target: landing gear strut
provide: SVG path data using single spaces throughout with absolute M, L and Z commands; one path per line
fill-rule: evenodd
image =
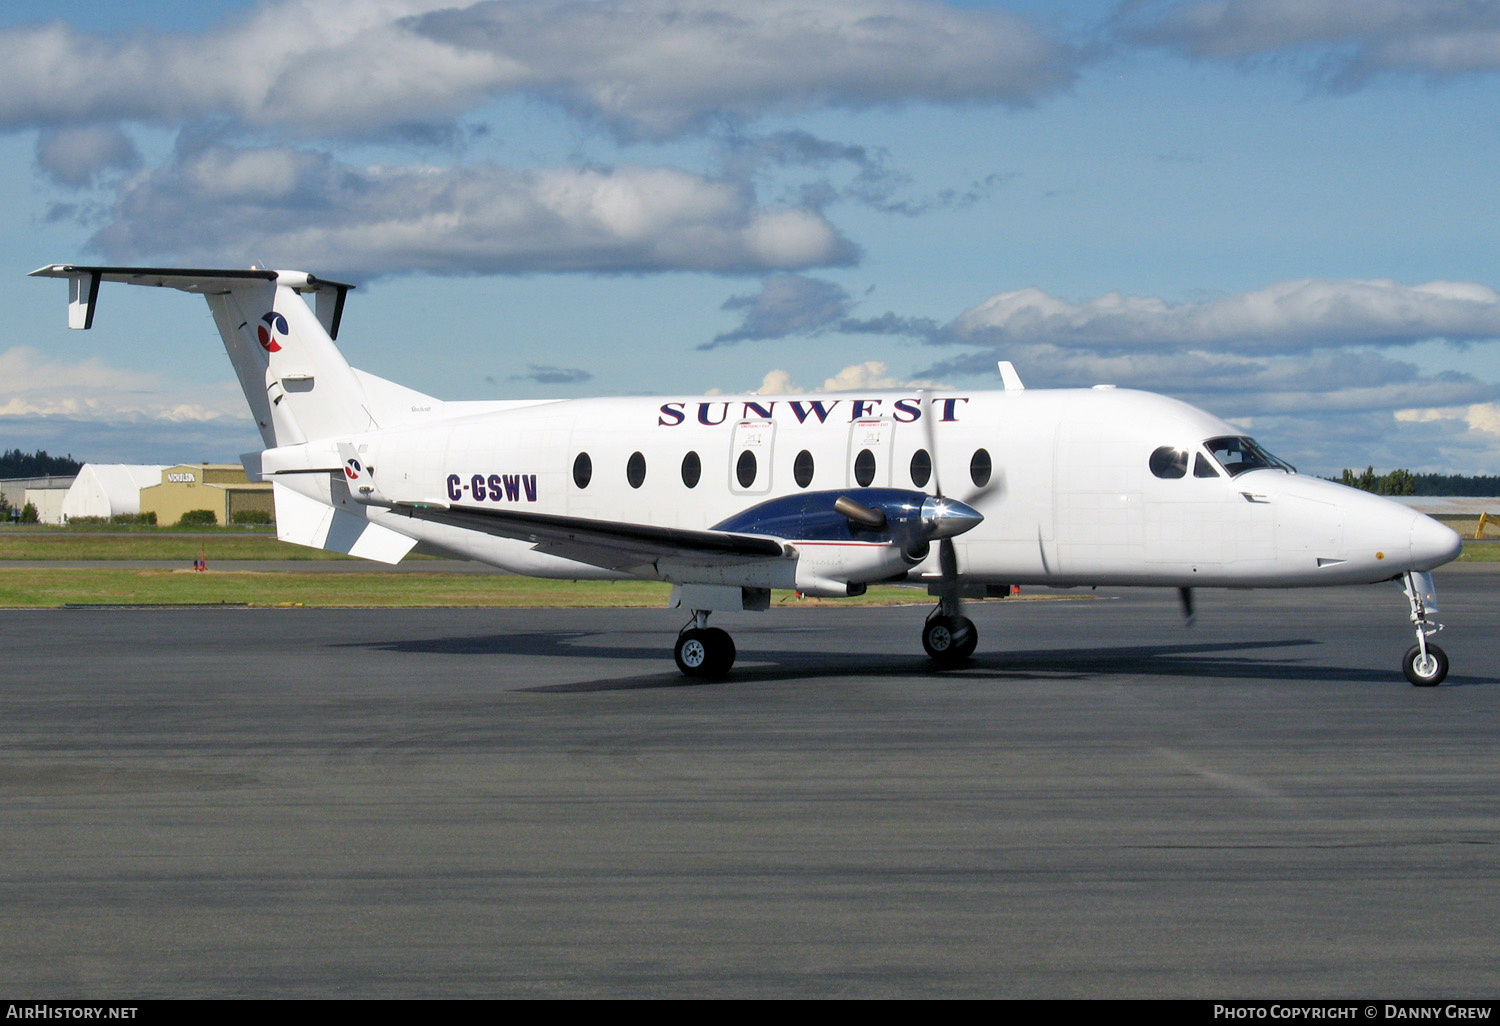
M 942 667 L 955 666 L 968 660 L 976 648 L 978 639 L 977 630 L 971 620 L 960 614 L 948 614 L 941 603 L 927 618 L 922 631 L 922 643 L 928 655 Z
M 718 679 L 726 675 L 734 663 L 737 652 L 731 636 L 723 629 L 707 627 L 708 611 L 694 609 L 693 620 L 680 631 L 674 649 L 674 657 L 679 669 L 687 676 L 702 679 Z
M 1411 607 L 1411 621 L 1414 626 L 1417 643 L 1408 650 L 1403 660 L 1404 674 L 1411 684 L 1421 687 L 1437 686 L 1446 677 L 1449 667 L 1449 660 L 1443 649 L 1427 640 L 1442 629 L 1443 625 L 1430 619 L 1427 613 L 1436 612 L 1435 591 L 1430 574 L 1407 571 L 1402 578 L 1402 587 Z M 1427 603 L 1431 600 L 1433 604 L 1430 609 Z

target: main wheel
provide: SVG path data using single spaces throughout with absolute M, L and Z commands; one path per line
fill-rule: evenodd
M 712 667 L 708 676 L 715 678 L 726 676 L 737 658 L 737 650 L 731 636 L 724 630 L 714 627 L 704 629 L 709 643 Z
M 938 615 L 929 618 L 924 625 L 922 636 L 923 646 L 929 656 L 940 665 L 949 666 L 964 662 L 971 656 L 977 645 L 977 629 L 966 616 L 950 617 L 944 615 Z
M 681 672 L 690 677 L 709 679 L 720 677 L 726 674 L 735 661 L 736 651 L 732 638 L 720 628 L 693 629 L 683 632 L 678 638 L 674 650 L 674 658 Z
M 1420 646 L 1414 645 L 1407 652 L 1403 660 L 1403 669 L 1406 677 L 1412 685 L 1422 687 L 1431 687 L 1440 684 L 1446 677 L 1449 667 L 1449 661 L 1445 652 L 1439 647 L 1433 644 L 1428 644 L 1425 659 Z

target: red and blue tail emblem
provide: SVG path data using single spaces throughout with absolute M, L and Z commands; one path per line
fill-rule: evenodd
M 282 350 L 277 337 L 284 339 L 289 335 L 288 323 L 282 315 L 273 311 L 266 314 L 261 318 L 262 324 L 257 327 L 257 334 L 260 346 L 271 354 Z

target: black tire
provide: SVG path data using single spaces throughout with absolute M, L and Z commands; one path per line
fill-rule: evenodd
M 966 661 L 973 653 L 977 645 L 977 630 L 967 617 L 949 617 L 945 615 L 938 615 L 929 618 L 924 625 L 922 636 L 923 647 L 931 659 L 943 666 L 954 666 Z
M 1417 687 L 1433 687 L 1441 683 L 1448 673 L 1449 661 L 1445 652 L 1435 644 L 1426 645 L 1428 658 L 1425 665 L 1421 664 L 1421 646 L 1414 645 L 1407 652 L 1403 660 L 1403 671 L 1409 682 Z
M 728 633 L 718 628 L 697 629 L 693 628 L 680 634 L 674 647 L 674 658 L 680 671 L 687 676 L 698 679 L 714 679 L 724 676 L 729 670 L 736 658 L 736 648 Z
M 706 628 L 704 633 L 709 643 L 712 657 L 712 670 L 707 676 L 717 678 L 727 675 L 736 660 L 737 650 L 731 636 L 725 631 L 719 628 Z

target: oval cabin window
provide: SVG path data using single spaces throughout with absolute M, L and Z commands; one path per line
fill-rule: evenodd
M 795 482 L 799 488 L 807 488 L 813 479 L 814 471 L 814 460 L 812 454 L 807 450 L 802 450 L 797 455 L 794 461 L 793 472 Z
M 992 463 L 990 455 L 984 448 L 976 450 L 971 460 L 970 471 L 971 479 L 976 487 L 981 487 L 987 485 L 991 478 L 992 472 Z
M 683 458 L 681 471 L 684 484 L 690 489 L 695 488 L 701 477 L 701 459 L 695 451 L 689 451 Z
M 737 461 L 736 474 L 740 487 L 748 489 L 754 484 L 757 474 L 757 462 L 754 452 L 747 449 L 741 453 Z
M 626 469 L 628 482 L 632 488 L 640 488 L 644 481 L 646 473 L 646 462 L 643 453 L 637 451 L 630 456 Z
M 910 465 L 910 475 L 913 485 L 919 488 L 924 488 L 931 478 L 932 468 L 931 455 L 924 449 L 919 449 L 913 454 Z
M 588 454 L 581 452 L 576 457 L 573 466 L 573 479 L 576 486 L 580 489 L 586 488 L 590 482 L 592 474 L 592 463 Z

